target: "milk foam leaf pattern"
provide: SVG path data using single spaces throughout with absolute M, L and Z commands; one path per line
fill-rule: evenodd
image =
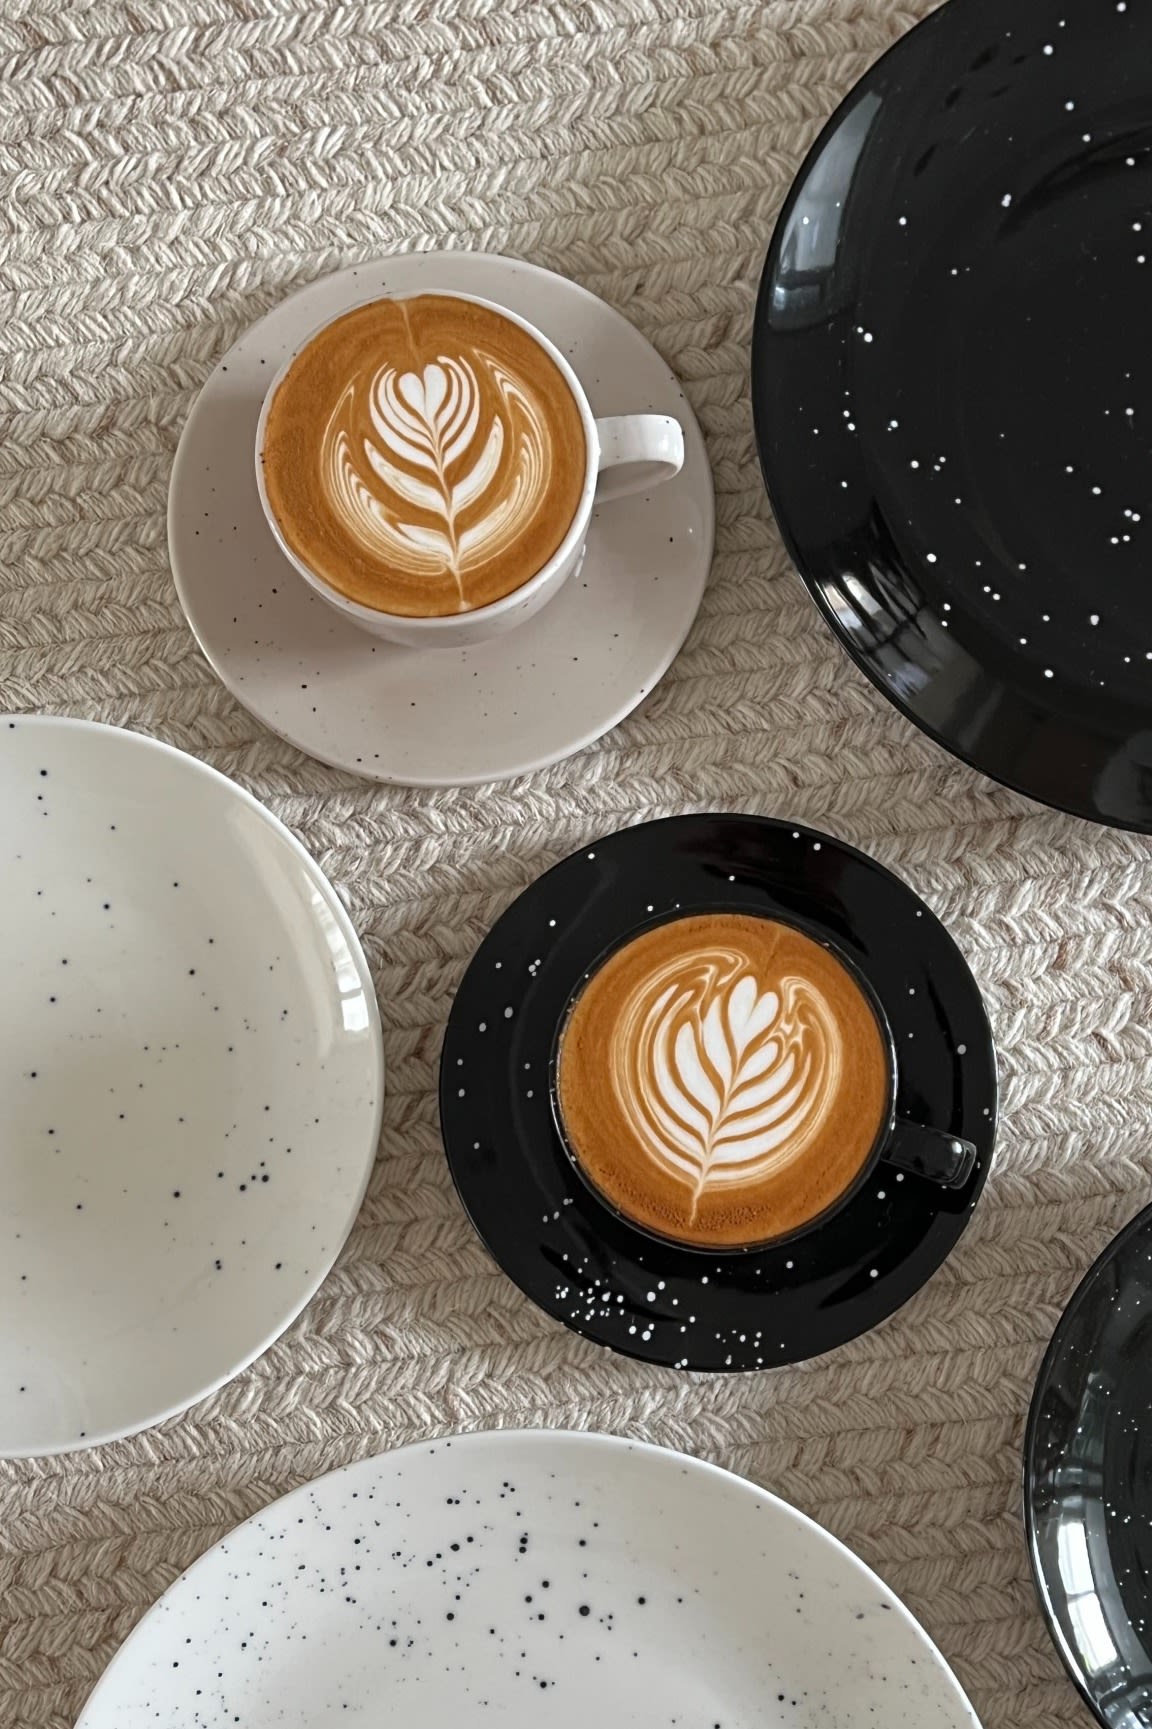
M 324 433 L 321 466 L 337 513 L 346 531 L 370 554 L 418 577 L 451 574 L 457 582 L 462 610 L 468 606 L 464 579 L 470 567 L 499 555 L 502 546 L 524 528 L 547 494 L 549 429 L 539 407 L 504 367 L 478 350 L 470 358 L 440 354 L 417 371 L 382 366 L 367 384 L 366 415 L 361 413 L 360 384 L 354 381 L 343 393 Z
M 802 1153 L 824 1121 L 836 1091 L 842 1063 L 841 1042 L 835 1017 L 812 981 L 790 975 L 768 982 L 758 980 L 740 951 L 716 947 L 675 957 L 638 985 L 622 1009 L 613 1060 L 612 1083 L 625 1114 L 649 1156 L 691 1188 L 693 1212 L 707 1192 L 731 1192 L 783 1169 Z

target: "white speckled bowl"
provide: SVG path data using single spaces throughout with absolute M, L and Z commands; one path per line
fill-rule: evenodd
M 374 990 L 359 942 L 329 883 L 292 835 L 245 791 L 190 756 L 133 733 L 66 719 L 7 717 L 0 726 L 0 1174 L 0 1456 L 63 1452 L 133 1433 L 187 1407 L 244 1368 L 293 1321 L 330 1268 L 356 1216 L 376 1152 L 384 1091 L 381 1040 Z
M 510 1729 L 715 1729 L 980 1729 L 971 1707 L 938 1650 L 887 1586 L 823 1528 L 752 1483 L 677 1453 L 604 1436 L 540 1432 L 475 1435 L 415 1446 L 355 1464 L 284 1497 L 222 1541 L 172 1587 L 130 1637 L 89 1700 L 78 1729 L 192 1729 L 235 1722 L 304 1729 L 322 1725 L 400 1724 L 445 1729 L 492 1722 Z

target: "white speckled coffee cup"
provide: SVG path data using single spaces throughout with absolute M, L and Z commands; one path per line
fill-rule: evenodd
M 257 428 L 255 457 L 258 492 L 268 525 L 285 557 L 321 599 L 367 632 L 403 646 L 461 648 L 505 632 L 537 614 L 580 565 L 593 509 L 599 503 L 651 488 L 677 475 L 684 461 L 683 429 L 670 415 L 636 414 L 595 419 L 581 382 L 564 356 L 533 324 L 503 306 L 476 296 L 451 295 L 496 312 L 521 328 L 539 344 L 560 371 L 579 410 L 586 443 L 585 479 L 576 511 L 558 550 L 533 576 L 502 598 L 482 607 L 444 616 L 400 616 L 353 601 L 328 584 L 288 543 L 270 503 L 264 479 L 264 444 L 270 406 L 281 384 L 301 352 L 335 320 L 326 320 L 293 352 L 274 377 L 265 396 Z M 446 291 L 422 289 L 421 293 Z

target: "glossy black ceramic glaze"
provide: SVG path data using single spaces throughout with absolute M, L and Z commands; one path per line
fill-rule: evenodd
M 753 387 L 759 455 L 779 526 L 812 596 L 850 654 L 892 701 L 937 741 L 986 773 L 1053 806 L 1112 824 L 1152 830 L 1152 368 L 1147 335 L 1152 263 L 1152 9 L 1136 0 L 952 0 L 898 43 L 853 90 L 813 147 L 781 212 L 761 282 L 753 351 Z
M 1152 1210 L 1142 1212 L 1105 1250 L 1075 1293 L 1058 1326 L 1042 1366 L 1033 1399 L 1025 1445 L 1025 1506 L 1030 1555 L 1040 1597 L 1055 1643 L 1076 1684 L 1102 1723 L 1113 1729 L 1143 1729 L 1152 1723 L 1152 1420 L 1149 1391 L 1152 1368 Z
M 942 1263 L 962 1233 L 985 1180 L 995 1133 L 995 1059 L 984 1006 L 970 972 L 947 932 L 905 884 L 863 854 L 815 831 L 760 818 L 711 813 L 646 824 L 597 841 L 556 866 L 521 895 L 478 950 L 454 1000 L 441 1059 L 441 1125 L 454 1181 L 478 1232 L 509 1276 L 548 1313 L 601 1344 L 656 1363 L 692 1369 L 753 1370 L 811 1357 L 865 1332 L 905 1302 Z M 721 909 L 766 914 L 821 931 L 857 965 L 886 1011 L 898 1053 L 897 1114 L 975 1143 L 978 1163 L 964 1187 L 951 1191 L 880 1163 L 848 1204 L 818 1229 L 789 1244 L 744 1252 L 711 1254 L 660 1242 L 612 1212 L 576 1173 L 553 1122 L 548 1073 L 556 1032 L 572 994 L 590 968 L 624 937 L 671 913 Z

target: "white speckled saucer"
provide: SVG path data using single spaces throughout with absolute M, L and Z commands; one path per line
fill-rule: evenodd
M 701 434 L 675 375 L 641 334 L 598 298 L 564 278 L 534 266 L 485 253 L 424 253 L 387 259 L 320 279 L 271 311 L 230 350 L 202 389 L 181 437 L 169 494 L 169 549 L 179 597 L 198 642 L 223 684 L 263 723 L 305 752 L 335 766 L 383 781 L 428 786 L 467 784 L 509 777 L 548 765 L 588 745 L 623 719 L 657 684 L 681 647 L 700 603 L 711 561 L 714 518 L 712 480 Z M 583 566 L 537 617 L 503 637 L 461 650 L 398 648 L 368 636 L 318 599 L 279 551 L 262 513 L 255 480 L 254 444 L 263 393 L 287 354 L 319 324 L 376 293 L 450 289 L 494 300 L 532 321 L 563 351 L 579 375 L 597 415 L 650 411 L 674 414 L 684 427 L 686 456 L 682 473 L 650 494 L 607 503 L 595 512 Z
M 0 1456 L 64 1452 L 130 1434 L 183 1409 L 243 1369 L 292 1322 L 330 1268 L 359 1208 L 378 1143 L 383 1093 L 382 1047 L 376 1000 L 360 944 L 330 885 L 293 836 L 245 791 L 190 756 L 133 733 L 67 719 L 6 717 L 0 726 L 0 1257 Z
M 307 1729 L 323 1724 L 406 1724 L 442 1729 L 493 1721 L 514 1729 L 586 1729 L 591 1722 L 646 1729 L 973 1729 L 977 1718 L 937 1649 L 885 1584 L 825 1530 L 772 1495 L 736 1476 L 674 1452 L 603 1436 L 538 1432 L 476 1435 L 411 1447 L 348 1467 L 283 1498 L 228 1537 L 176 1582 L 130 1637 L 90 1699 L 77 1729 L 192 1729 L 235 1722 Z

